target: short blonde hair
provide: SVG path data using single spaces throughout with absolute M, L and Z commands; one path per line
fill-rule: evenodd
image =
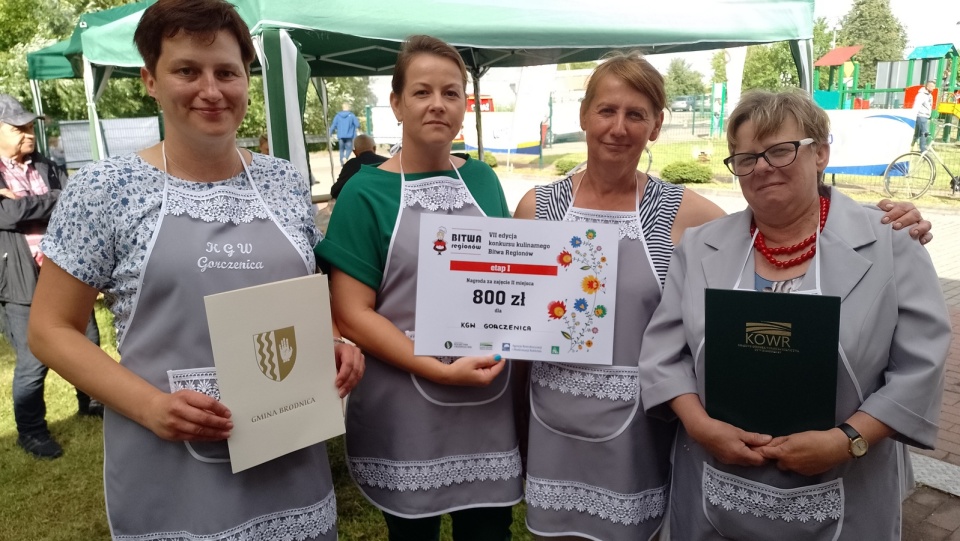
M 753 122 L 755 139 L 761 139 L 779 131 L 783 123 L 789 116 L 793 117 L 802 133 L 819 144 L 828 144 L 830 131 L 829 118 L 825 111 L 814 102 L 809 94 L 800 89 L 793 89 L 784 91 L 774 92 L 762 90 L 754 90 L 744 93 L 728 120 L 727 137 L 728 149 L 731 154 L 735 153 L 737 144 L 736 134 L 740 127 L 748 121 Z

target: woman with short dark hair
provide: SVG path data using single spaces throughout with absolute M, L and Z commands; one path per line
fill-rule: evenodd
M 337 539 L 336 507 L 325 445 L 313 445 L 233 474 L 226 441 L 233 427 L 230 410 L 221 402 L 203 300 L 206 295 L 312 274 L 317 269 L 312 249 L 321 237 L 313 222 L 307 183 L 289 162 L 237 149 L 235 135 L 248 107 L 248 73 L 254 50 L 247 28 L 233 6 L 224 0 L 161 0 L 145 10 L 135 38 L 147 66 L 140 71 L 148 94 L 158 101 L 164 116 L 166 140 L 141 152 L 97 162 L 80 170 L 62 195 L 43 246 L 48 258 L 41 273 L 29 341 L 40 360 L 108 406 L 104 422 L 106 508 L 114 540 Z M 118 331 L 119 364 L 83 338 L 82 328 L 100 289 L 106 294 Z M 343 397 L 362 374 L 362 357 L 352 345 L 336 345 L 339 368 L 336 383 Z M 238 261 L 224 247 L 241 243 L 252 248 L 247 257 L 259 264 L 242 270 L 198 265 L 200 260 Z

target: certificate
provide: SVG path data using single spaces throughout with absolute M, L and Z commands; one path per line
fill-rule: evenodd
M 231 466 L 234 473 L 336 436 L 345 432 L 341 401 L 334 383 L 336 371 L 332 337 L 328 286 L 326 276 L 312 275 L 206 296 L 204 300 L 222 402 L 231 410 L 234 427 L 228 441 Z
M 611 224 L 527 220 L 424 214 L 420 218 L 416 313 L 415 354 L 448 357 L 497 354 L 514 359 L 612 365 L 619 227 Z
M 811 430 L 826 430 L 836 426 L 836 405 L 840 310 L 840 297 L 830 296 L 713 289 L 706 289 L 705 294 L 705 408 L 710 416 L 748 431 L 780 436 Z

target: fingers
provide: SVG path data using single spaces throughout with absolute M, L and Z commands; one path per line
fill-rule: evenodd
M 189 390 L 182 390 L 172 394 L 164 394 L 150 404 L 146 426 L 163 439 L 174 441 L 216 441 L 227 439 L 233 426 L 230 410 L 218 401 L 201 393 Z
M 488 386 L 504 369 L 506 364 L 500 355 L 491 355 L 489 356 L 483 356 L 461 357 L 455 361 L 450 365 L 455 371 L 451 382 L 456 385 L 473 386 Z
M 750 447 L 758 447 L 770 444 L 773 439 L 772 436 L 763 434 L 742 431 L 740 437 L 741 441 L 746 445 Z
M 921 244 L 925 244 L 932 240 L 932 233 L 930 232 L 932 228 L 931 222 L 924 220 L 920 220 L 910 231 L 910 237 L 920 240 Z
M 336 348 L 338 369 L 335 384 L 338 390 L 339 396 L 343 398 L 359 383 L 365 371 L 365 360 L 363 355 L 359 349 L 348 344 L 338 344 Z

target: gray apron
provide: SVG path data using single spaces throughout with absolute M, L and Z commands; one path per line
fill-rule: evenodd
M 600 211 L 573 207 L 574 196 L 563 220 L 620 224 L 613 359 L 613 366 L 534 362 L 531 373 L 531 416 L 526 493 L 528 529 L 539 535 L 572 535 L 605 541 L 652 539 L 661 525 L 668 495 L 669 453 L 677 425 L 646 416 L 640 407 L 637 363 L 643 332 L 660 300 L 661 288 L 642 233 L 638 192 L 635 212 Z
M 379 509 L 401 517 L 420 518 L 475 507 L 511 506 L 522 498 L 521 465 L 513 415 L 510 364 L 487 388 L 439 385 L 394 367 L 366 352 L 366 373 L 352 393 L 347 404 L 346 449 L 350 473 L 364 495 Z M 484 216 L 456 169 L 457 178 L 441 176 L 407 182 L 401 170 L 400 208 L 389 247 L 383 279 L 377 295 L 376 311 L 413 339 L 414 334 L 420 214 L 426 213 Z
M 324 445 L 314 445 L 233 475 L 225 442 L 195 443 L 165 441 L 130 419 L 107 408 L 104 421 L 106 503 L 112 535 L 116 540 L 225 540 L 336 539 L 336 511 L 330 470 Z M 217 187 L 200 194 L 175 188 L 166 175 L 161 214 L 147 250 L 131 320 L 118 348 L 124 366 L 164 392 L 189 388 L 219 398 L 203 296 L 313 273 L 312 255 L 301 255 L 265 204 L 245 166 L 252 189 Z M 252 261 L 242 270 L 222 269 L 209 264 L 215 261 Z
M 864 457 L 849 461 L 820 475 L 807 476 L 780 470 L 774 465 L 758 467 L 733 466 L 722 464 L 689 437 L 681 424 L 674 453 L 673 494 L 670 506 L 670 532 L 674 539 L 691 541 L 731 539 L 757 541 L 781 541 L 797 539 L 808 541 L 900 540 L 901 491 L 910 472 L 909 461 L 902 445 L 889 437 L 872 446 Z M 836 424 L 843 422 L 856 412 L 864 399 L 844 350 L 840 345 L 837 383 Z M 796 294 L 821 294 L 819 234 L 816 255 Z M 754 284 L 754 253 L 752 239 L 744 265 L 734 289 L 739 289 L 741 283 Z M 704 343 L 702 338 L 695 354 L 695 372 L 700 375 L 705 371 Z M 703 321 L 698 321 L 695 336 L 703 337 Z M 700 397 L 705 396 L 702 377 L 697 377 Z

